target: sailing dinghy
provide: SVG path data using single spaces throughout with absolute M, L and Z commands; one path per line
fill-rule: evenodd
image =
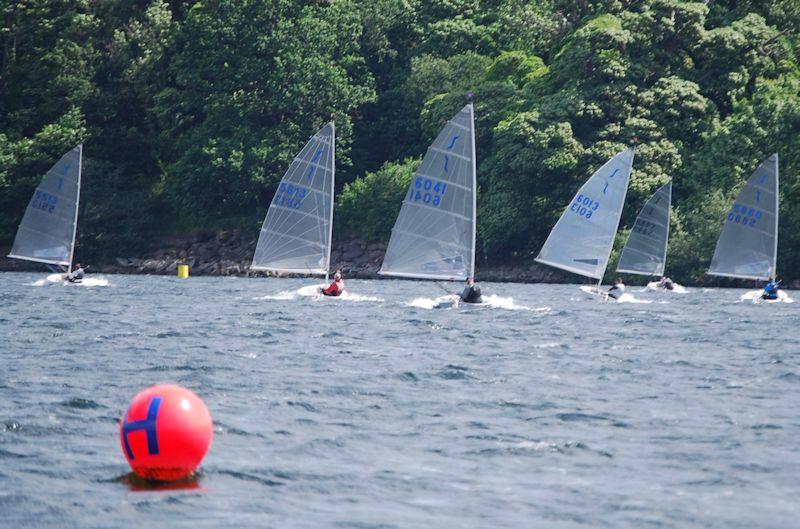
M 708 273 L 717 276 L 766 281 L 776 273 L 779 204 L 778 199 L 779 166 L 778 154 L 775 153 L 760 164 L 752 174 L 738 194 L 724 220 L 721 234 L 718 240 Z M 742 300 L 751 299 L 756 302 L 767 301 L 761 299 L 761 290 L 749 292 L 742 296 Z M 781 289 L 778 301 L 789 302 L 794 301 Z
M 324 275 L 327 283 L 330 271 L 330 266 L 334 197 L 335 159 L 335 124 L 331 122 L 320 129 L 307 143 L 292 162 L 282 179 L 271 203 L 262 226 L 251 266 L 252 270 L 270 271 L 284 273 L 314 275 Z
M 672 186 L 671 181 L 658 189 L 647 201 L 637 217 L 628 239 L 621 254 L 617 268 L 617 273 L 662 277 L 665 269 L 668 243 Z M 673 289 L 668 291 L 661 287 L 657 281 L 651 281 L 644 290 L 680 293 L 688 292 L 683 286 L 673 283 Z
M 385 256 L 379 274 L 387 276 L 433 280 L 461 281 L 474 276 L 476 235 L 476 167 L 473 105 L 470 101 L 444 127 L 429 148 L 411 182 L 392 232 Z M 459 297 L 451 295 L 437 298 L 437 308 L 458 306 Z
M 28 205 L 15 237 L 11 252 L 7 257 L 63 267 L 68 275 L 72 272 L 80 194 L 82 165 L 82 143 L 66 153 L 51 167 L 37 187 Z M 48 281 L 59 282 L 65 279 L 66 275 L 54 274 L 48 277 Z
M 541 263 L 597 280 L 597 287 L 582 288 L 582 290 L 608 298 L 606 294 L 599 289 L 609 260 L 618 227 L 631 173 L 635 150 L 632 146 L 612 157 L 586 181 L 566 208 L 549 235 L 536 260 Z

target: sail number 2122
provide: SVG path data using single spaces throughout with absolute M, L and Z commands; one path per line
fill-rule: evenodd
M 598 210 L 600 204 L 589 197 L 582 194 L 579 194 L 573 203 L 570 207 L 570 210 L 583 217 L 590 219 L 594 212 Z
M 58 197 L 43 191 L 36 190 L 32 204 L 32 208 L 44 211 L 48 213 L 53 213 L 58 203 Z

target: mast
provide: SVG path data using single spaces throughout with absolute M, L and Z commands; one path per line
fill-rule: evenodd
M 331 146 L 331 196 L 329 222 L 328 237 L 326 264 L 326 271 L 325 282 L 327 283 L 329 279 L 331 253 L 332 249 L 332 235 L 333 219 L 334 203 L 335 181 L 335 140 L 336 136 L 335 127 L 335 122 L 331 120 L 330 124 L 332 129 Z
M 476 164 L 476 152 L 475 137 L 474 114 L 473 100 L 474 94 L 468 91 L 467 98 L 470 113 L 471 127 L 472 131 L 471 138 L 472 166 L 472 260 L 470 270 L 470 276 L 474 278 L 475 272 L 476 248 L 476 207 L 477 202 L 476 198 L 477 192 L 476 173 L 477 175 Z
M 672 184 L 672 179 L 670 179 L 669 195 L 668 200 L 666 230 L 666 239 L 664 247 L 663 260 L 663 265 L 661 276 L 666 276 L 666 262 L 668 250 L 670 229 L 671 214 Z
M 75 209 L 72 240 L 67 274 L 71 274 L 73 263 L 73 259 L 75 246 L 77 226 L 78 215 L 80 199 L 80 194 L 82 170 L 82 142 L 79 146 L 79 162 L 77 184 L 77 192 Z
M 779 226 L 778 222 L 779 218 L 779 164 L 778 151 L 775 154 L 775 240 L 773 252 L 773 263 L 772 274 L 777 276 L 777 254 L 778 238 Z

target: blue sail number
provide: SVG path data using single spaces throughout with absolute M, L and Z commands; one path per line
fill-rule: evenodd
M 446 183 L 437 182 L 421 177 L 417 177 L 412 188 L 410 190 L 409 201 L 418 202 L 434 207 L 439 207 L 446 191 L 447 187 Z
M 58 197 L 43 191 L 37 190 L 35 193 L 32 205 L 33 208 L 44 211 L 48 213 L 53 213 L 58 203 Z
M 570 205 L 570 210 L 582 217 L 589 219 L 592 217 L 593 213 L 599 209 L 600 204 L 589 197 L 582 194 L 579 194 L 571 206 Z
M 276 205 L 296 209 L 300 208 L 304 199 L 309 193 L 309 189 L 297 185 L 284 182 L 281 182 L 277 193 L 273 202 Z
M 728 221 L 750 227 L 755 227 L 757 223 L 763 216 L 763 212 L 755 208 L 745 206 L 734 202 L 734 203 L 728 215 Z

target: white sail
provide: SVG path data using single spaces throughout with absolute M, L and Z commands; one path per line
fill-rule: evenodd
M 79 145 L 61 157 L 57 163 L 46 173 L 31 199 L 18 229 L 9 257 L 38 262 L 71 267 L 75 244 L 81 177 L 82 145 Z
M 330 264 L 335 168 L 335 127 L 333 122 L 327 124 L 310 139 L 291 164 L 280 183 L 269 208 L 261 229 L 251 268 L 255 270 L 267 270 L 281 272 L 311 274 L 328 274 Z
M 776 272 L 778 232 L 778 154 L 775 153 L 759 165 L 739 193 L 725 218 L 721 234 L 717 243 L 708 274 L 712 275 L 750 279 L 767 279 Z
M 631 173 L 635 147 L 630 147 L 612 158 L 592 175 L 581 188 L 567 207 L 548 237 L 536 260 L 541 263 L 602 281 L 618 227 Z
M 639 213 L 627 242 L 621 254 L 617 269 L 618 272 L 633 274 L 662 276 L 664 272 L 666 259 L 669 229 L 672 183 L 669 182 L 657 190 L 646 203 Z
M 391 235 L 388 247 L 379 273 L 383 275 L 428 279 L 459 280 L 474 276 L 476 204 L 476 168 L 473 105 L 469 103 L 461 109 L 445 126 L 429 148 L 409 187 Z

